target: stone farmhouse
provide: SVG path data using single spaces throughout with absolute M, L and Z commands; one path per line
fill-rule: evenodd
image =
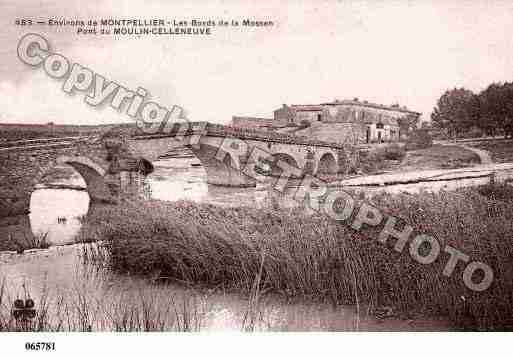
M 297 135 L 326 141 L 357 144 L 368 143 L 395 142 L 406 138 L 411 130 L 415 128 L 421 113 L 413 111 L 398 105 L 387 106 L 354 99 L 352 100 L 336 100 L 332 102 L 310 105 L 285 105 L 274 111 L 274 119 L 268 119 L 249 117 L 233 117 L 232 126 L 283 132 L 292 132 Z

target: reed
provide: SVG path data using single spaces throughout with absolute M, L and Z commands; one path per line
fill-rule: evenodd
M 33 298 L 36 303 L 36 317 L 28 321 L 16 320 L 12 314 L 14 299 L 18 299 L 20 295 L 12 296 L 6 289 L 6 282 L 3 278 L 0 288 L 0 331 L 29 331 L 42 332 L 78 331 L 82 332 L 97 331 L 171 331 L 188 332 L 201 330 L 206 313 L 196 294 L 177 296 L 171 293 L 157 293 L 147 288 L 141 288 L 138 293 L 126 293 L 119 295 L 107 292 L 102 298 L 97 298 L 83 288 L 76 287 L 72 292 L 52 293 L 45 287 L 36 299 L 31 294 L 29 290 L 25 290 L 21 299 Z
M 11 239 L 11 242 L 13 242 L 17 252 L 20 254 L 27 250 L 34 249 L 46 249 L 50 247 L 50 243 L 48 239 L 48 232 L 40 233 L 35 235 L 31 235 L 25 236 L 23 240 L 17 240 Z
M 401 255 L 393 250 L 394 240 L 385 246 L 376 240 L 382 227 L 369 228 L 359 231 L 319 214 L 308 214 L 299 209 L 278 209 L 226 208 L 183 201 L 170 204 L 156 201 L 127 204 L 99 209 L 87 221 L 83 229 L 84 237 L 102 239 L 108 255 L 105 259 L 113 270 L 124 273 L 146 275 L 193 284 L 234 289 L 247 294 L 257 303 L 260 291 L 279 293 L 285 297 L 327 301 L 335 304 L 354 304 L 373 308 L 392 307 L 395 312 L 426 313 L 449 318 L 456 328 L 466 330 L 497 330 L 513 328 L 513 249 L 511 243 L 513 228 L 513 197 L 511 188 L 488 188 L 468 189 L 455 192 L 423 193 L 419 195 L 377 195 L 370 201 L 384 212 L 397 217 L 413 226 L 416 232 L 430 234 L 438 239 L 442 247 L 450 245 L 469 255 L 472 259 L 487 263 L 494 270 L 495 278 L 493 285 L 485 292 L 474 292 L 463 286 L 462 267 L 458 267 L 450 278 L 441 275 L 449 254 L 443 253 L 431 265 L 422 265 L 412 260 L 406 248 Z M 249 329 L 253 327 L 250 314 L 244 325 Z

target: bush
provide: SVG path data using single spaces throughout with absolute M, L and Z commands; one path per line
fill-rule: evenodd
M 427 148 L 433 146 L 433 140 L 428 130 L 422 129 L 417 129 L 410 134 L 406 142 L 405 146 L 406 150 L 414 150 Z
M 460 136 L 460 137 L 465 138 L 479 138 L 483 137 L 484 133 L 484 131 L 476 127 L 473 127 Z
M 401 161 L 404 157 L 406 153 L 405 148 L 398 144 L 394 143 L 383 146 L 380 146 L 372 149 L 367 152 L 361 152 L 360 163 L 362 168 L 365 173 L 375 173 L 385 169 L 390 165 L 385 161 Z
M 406 152 L 404 148 L 398 144 L 397 143 L 393 143 L 393 144 L 388 145 L 384 148 L 384 152 L 383 157 L 388 160 L 402 160 L 404 157 Z

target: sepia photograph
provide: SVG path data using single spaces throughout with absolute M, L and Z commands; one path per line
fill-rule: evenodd
M 402 349 L 408 357 L 428 355 L 427 347 L 452 348 L 451 355 L 489 355 L 506 343 L 513 328 L 513 3 L 509 1 L 348 0 L 260 1 L 238 0 L 163 1 L 95 0 L 0 0 L 0 352 L 21 355 L 32 353 L 138 356 L 170 349 L 171 356 L 211 356 L 218 351 L 231 350 L 237 356 L 339 356 L 336 346 L 348 348 L 344 355 L 384 356 L 390 348 Z

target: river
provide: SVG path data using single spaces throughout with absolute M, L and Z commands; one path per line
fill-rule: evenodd
M 258 300 L 250 300 L 236 293 L 231 293 L 220 290 L 205 290 L 174 283 L 159 284 L 147 279 L 115 274 L 105 268 L 100 268 L 83 260 L 84 256 L 97 248 L 94 244 L 84 245 L 80 244 L 70 245 L 80 230 L 83 220 L 94 207 L 89 208 L 89 197 L 86 191 L 59 189 L 39 188 L 32 193 L 30 220 L 32 230 L 36 235 L 45 233 L 52 245 L 49 249 L 26 251 L 23 255 L 9 252 L 0 253 L 0 278 L 5 284 L 4 302 L 11 302 L 16 298 L 30 296 L 39 304 L 39 310 L 46 305 L 48 313 L 46 317 L 52 328 L 63 330 L 133 330 L 148 329 L 144 323 L 153 323 L 152 330 L 317 330 L 347 331 L 358 330 L 446 330 L 449 326 L 442 320 L 419 318 L 401 318 L 391 315 L 378 319 L 364 307 L 334 306 L 330 304 L 301 302 L 291 303 L 278 296 L 267 295 Z M 207 185 L 205 171 L 195 158 L 177 158 L 157 161 L 155 165 L 155 172 L 148 177 L 148 195 L 156 199 L 170 201 L 184 199 L 227 206 L 238 205 L 260 206 L 270 199 L 264 185 L 249 189 L 228 188 Z M 62 177 L 51 182 L 69 185 L 86 186 L 79 174 L 70 172 L 69 176 Z M 280 205 L 287 206 L 294 205 L 291 200 L 282 199 Z M 10 308 L 4 304 L 0 309 L 0 315 L 5 314 Z
M 264 205 L 269 198 L 269 194 L 264 184 L 253 188 L 238 188 L 209 185 L 206 181 L 207 176 L 203 167 L 199 166 L 199 161 L 194 158 L 175 158 L 154 162 L 155 170 L 146 180 L 148 196 L 154 199 L 167 201 L 186 200 L 208 203 L 224 206 L 238 206 L 242 205 L 255 206 Z M 48 232 L 48 239 L 55 244 L 71 243 L 81 227 L 81 219 L 89 212 L 89 197 L 87 192 L 67 189 L 46 188 L 42 186 L 32 193 L 30 208 L 30 220 L 33 232 L 39 234 Z M 54 186 L 60 184 L 71 186 L 85 187 L 85 183 L 78 173 L 71 173 L 68 177 L 47 181 Z M 294 201 L 283 197 L 279 200 L 281 206 L 294 206 Z

